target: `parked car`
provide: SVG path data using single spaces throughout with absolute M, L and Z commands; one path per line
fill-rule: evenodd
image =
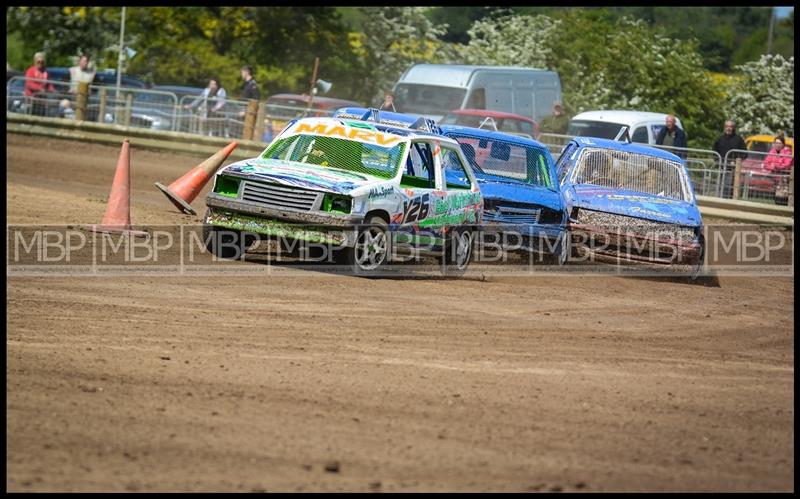
M 439 125 L 455 125 L 479 128 L 485 123 L 492 123 L 497 131 L 505 132 L 524 136 L 531 138 L 538 138 L 540 131 L 539 124 L 534 120 L 530 118 L 516 114 L 493 111 L 482 109 L 462 109 L 450 111 L 439 121 Z
M 746 148 L 750 153 L 742 160 L 740 182 L 740 193 L 746 189 L 749 197 L 761 197 L 774 200 L 776 204 L 787 205 L 789 193 L 789 175 L 771 172 L 764 168 L 764 159 L 772 147 L 775 137 L 771 135 L 752 135 L 745 138 Z M 786 138 L 784 143 L 793 151 L 793 138 Z
M 65 98 L 70 100 L 74 99 L 74 94 L 70 93 L 70 78 L 69 67 L 47 67 L 48 81 L 53 83 L 55 87 L 55 92 L 45 94 L 46 103 L 42 106 L 44 116 L 58 117 L 63 109 L 58 103 Z M 25 78 L 23 73 L 22 77 L 14 77 L 7 81 L 7 110 L 11 112 L 18 112 L 25 113 L 31 111 L 27 109 L 30 105 L 24 95 Z M 116 85 L 116 70 L 109 70 L 96 71 L 89 100 L 86 119 L 90 121 L 97 121 L 98 88 L 102 86 L 110 87 Z M 143 89 L 148 86 L 142 79 L 124 74 L 121 79 L 121 88 L 130 88 Z
M 618 110 L 598 110 L 579 113 L 571 118 L 566 135 L 581 136 L 615 139 L 623 126 L 627 126 L 630 142 L 655 145 L 659 133 L 665 126 L 665 120 L 668 114 L 649 112 Z M 686 132 L 679 118 L 676 117 L 676 125 Z
M 562 190 L 570 213 L 569 230 L 572 237 L 572 250 L 578 257 L 590 257 L 598 261 L 648 265 L 654 268 L 678 269 L 696 277 L 702 267 L 704 255 L 703 223 L 685 163 L 680 157 L 666 151 L 642 145 L 599 138 L 577 137 L 567 144 L 556 165 Z
M 533 68 L 504 66 L 482 66 L 447 64 L 415 64 L 407 69 L 399 78 L 393 89 L 396 111 L 416 116 L 423 116 L 438 121 L 449 111 L 455 109 L 484 109 L 517 114 L 538 120 L 550 114 L 554 102 L 562 100 L 560 76 L 556 72 Z
M 216 174 L 213 188 L 206 198 L 208 210 L 204 218 L 204 234 L 208 250 L 220 258 L 241 258 L 248 244 L 248 234 L 307 241 L 331 245 L 357 275 L 378 272 L 393 255 L 393 247 L 408 247 L 442 257 L 442 271 L 458 273 L 465 271 L 472 254 L 474 231 L 481 219 L 483 202 L 478 185 L 456 141 L 421 130 L 402 128 L 362 120 L 333 118 L 304 118 L 291 122 L 260 156 L 228 165 Z M 444 182 L 441 156 L 455 156 L 462 165 L 465 183 Z

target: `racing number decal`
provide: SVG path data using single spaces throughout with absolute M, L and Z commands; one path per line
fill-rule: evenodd
M 411 199 L 410 201 L 403 201 L 403 223 L 411 223 L 425 219 L 429 213 L 430 201 L 429 203 L 430 198 L 429 194 L 425 194 L 425 195 Z

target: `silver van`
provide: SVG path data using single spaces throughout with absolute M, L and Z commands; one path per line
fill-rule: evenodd
M 503 66 L 486 66 L 439 64 L 415 64 L 405 71 L 393 88 L 396 111 L 408 114 L 427 117 L 438 121 L 450 111 L 460 109 L 483 109 L 518 114 L 538 121 L 551 114 L 553 102 L 562 100 L 560 77 L 556 72 L 530 68 Z

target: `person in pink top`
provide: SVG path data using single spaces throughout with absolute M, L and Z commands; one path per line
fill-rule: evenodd
M 773 173 L 788 173 L 792 166 L 793 162 L 792 151 L 789 147 L 785 145 L 785 141 L 784 136 L 780 135 L 775 138 L 772 149 L 769 151 L 769 155 L 764 159 L 764 168 Z

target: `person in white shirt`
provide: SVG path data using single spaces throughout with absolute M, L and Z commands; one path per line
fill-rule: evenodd
M 77 66 L 69 67 L 71 84 L 70 89 L 70 93 L 76 93 L 79 82 L 86 82 L 91 84 L 95 76 L 95 70 L 89 67 L 90 57 L 86 52 L 81 55 Z
M 224 117 L 220 112 L 225 105 L 227 95 L 218 78 L 211 78 L 207 87 L 189 104 L 184 106 L 189 109 L 194 109 L 203 104 L 200 110 L 203 117 L 209 120 L 207 124 L 208 135 L 226 136 Z

